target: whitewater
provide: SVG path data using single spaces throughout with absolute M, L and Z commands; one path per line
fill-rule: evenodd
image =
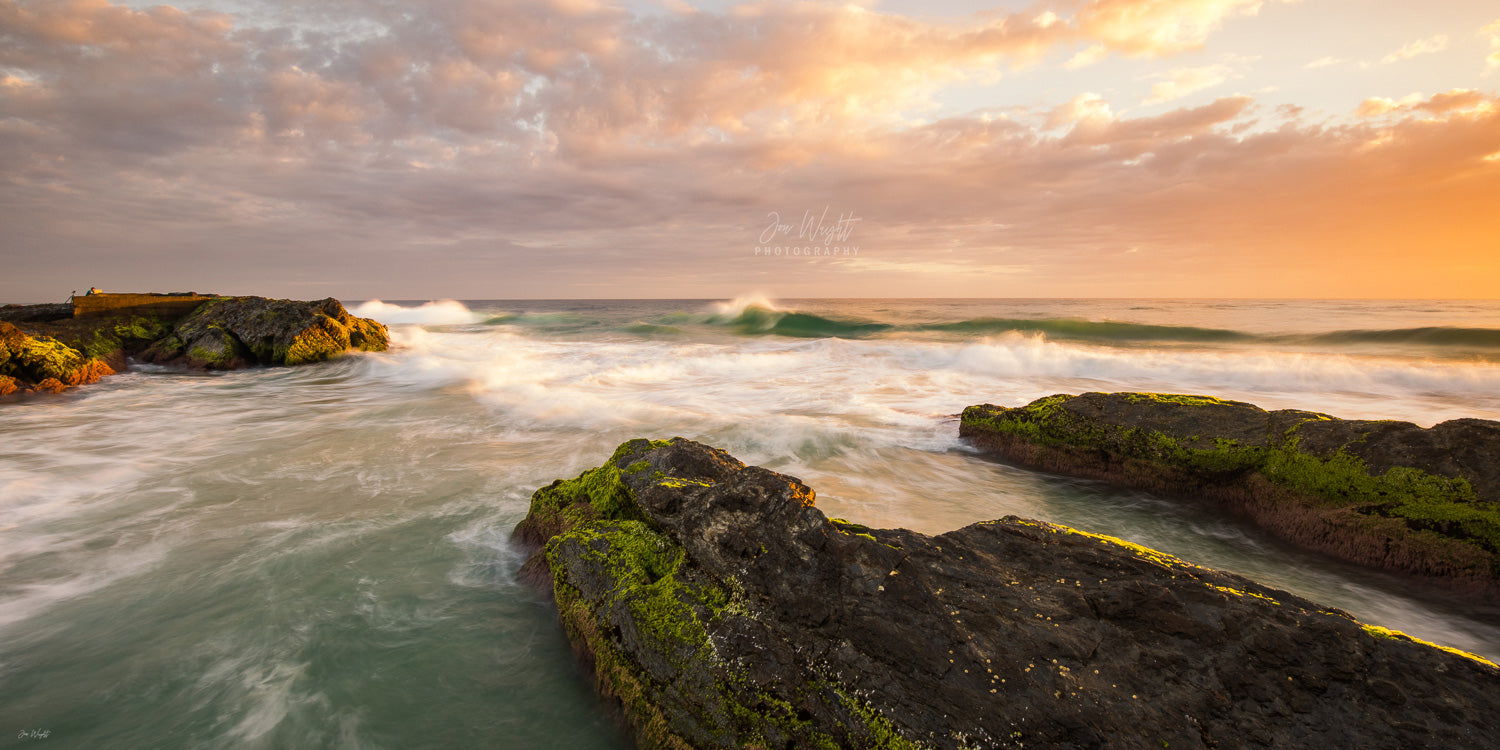
M 1418 599 L 1395 580 L 1292 549 L 1178 501 L 1020 469 L 981 456 L 957 438 L 957 413 L 972 403 L 1019 405 L 1050 394 L 1125 390 L 1205 394 L 1350 418 L 1402 419 L 1426 426 L 1461 416 L 1500 419 L 1500 301 L 776 300 L 753 296 L 734 300 L 588 301 L 350 301 L 351 311 L 389 324 L 394 347 L 315 366 L 206 374 L 142 367 L 57 397 L 11 400 L 0 410 L 0 742 L 45 742 L 47 747 L 412 747 L 629 748 L 577 668 L 547 601 L 514 580 L 519 557 L 507 540 L 535 488 L 597 465 L 627 438 L 686 436 L 807 482 L 825 513 L 867 524 L 937 533 L 1015 513 L 1125 538 L 1212 567 L 1227 569 L 1436 642 L 1500 659 L 1500 612 Z

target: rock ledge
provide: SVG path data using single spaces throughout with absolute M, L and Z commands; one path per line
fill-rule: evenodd
M 678 438 L 624 443 L 603 466 L 537 490 L 514 539 L 535 550 L 522 575 L 552 590 L 567 634 L 604 694 L 615 699 L 642 746 L 651 748 L 1296 747 L 1500 746 L 1500 670 L 1483 659 L 1432 647 L 1289 594 L 1114 539 L 1012 517 L 932 537 L 826 519 L 813 505 L 814 492 L 794 478 L 742 463 L 720 450 Z
M 384 351 L 389 344 L 387 327 L 375 321 L 351 316 L 335 298 L 310 302 L 249 297 L 217 297 L 208 299 L 188 313 L 175 312 L 171 315 L 141 314 L 138 308 L 117 313 L 101 312 L 77 319 L 67 305 L 8 306 L 0 309 L 0 396 L 20 392 L 60 392 L 68 387 L 92 383 L 127 367 L 129 358 L 202 370 L 225 370 L 260 365 L 296 365 L 333 359 L 351 350 Z
M 1293 543 L 1355 563 L 1400 574 L 1479 602 L 1500 602 L 1500 421 L 1456 419 L 1425 429 L 1407 422 L 1338 419 L 1324 414 L 1296 410 L 1266 411 L 1250 404 L 1202 396 L 1134 393 L 1088 393 L 1049 396 L 1023 407 L 971 406 L 963 412 L 959 435 L 1006 458 L 1036 468 L 1189 498 L 1241 517 Z

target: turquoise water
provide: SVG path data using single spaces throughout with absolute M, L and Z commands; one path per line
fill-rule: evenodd
M 548 604 L 513 580 L 519 557 L 506 540 L 534 488 L 597 464 L 625 438 L 685 435 L 809 482 L 826 512 L 870 524 L 938 532 L 1013 513 L 1121 536 L 1206 564 L 1240 572 L 1431 640 L 1500 658 L 1496 613 L 1413 601 L 1392 581 L 1308 555 L 1151 496 L 1015 469 L 978 456 L 957 440 L 955 414 L 971 403 L 1019 404 L 1050 393 L 1095 390 L 1186 390 L 1355 417 L 1403 418 L 1426 424 L 1458 416 L 1500 417 L 1500 306 L 1495 303 L 1051 301 L 743 301 L 367 303 L 352 308 L 393 324 L 395 349 L 305 368 L 200 375 L 138 370 L 59 397 L 0 403 L 0 745 L 73 747 L 628 748 L 628 744 L 579 673 Z

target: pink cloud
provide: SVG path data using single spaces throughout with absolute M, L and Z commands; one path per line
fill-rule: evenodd
M 1078 46 L 1126 55 L 1161 56 L 1194 48 L 1231 19 L 1258 11 L 1259 1 L 1094 0 L 1048 16 L 1029 11 L 939 24 L 848 6 L 779 1 L 741 5 L 730 11 L 635 15 L 587 0 L 507 3 L 439 0 L 410 18 L 375 2 L 281 7 L 311 16 L 301 27 L 239 24 L 227 16 L 127 8 L 102 2 L 0 4 L 0 153 L 0 215 L 8 255 L 43 246 L 106 265 L 160 252 L 187 266 L 213 261 L 252 275 L 286 262 L 390 269 L 419 253 L 433 267 L 475 275 L 498 256 L 523 271 L 564 273 L 572 256 L 588 271 L 645 284 L 678 266 L 734 281 L 748 272 L 724 259 L 768 209 L 799 211 L 835 202 L 866 217 L 859 235 L 884 263 L 865 263 L 861 279 L 910 273 L 941 238 L 945 269 L 1006 268 L 1005 277 L 1065 278 L 1081 294 L 1109 294 L 1111 282 L 1229 294 L 1254 281 L 1295 294 L 1294 268 L 1318 278 L 1366 256 L 1392 262 L 1402 246 L 1438 247 L 1404 277 L 1436 285 L 1441 269 L 1487 261 L 1500 227 L 1476 209 L 1500 196 L 1500 174 L 1486 157 L 1500 152 L 1500 118 L 1493 95 L 1463 89 L 1411 100 L 1369 99 L 1352 125 L 1314 125 L 1311 114 L 1289 107 L 1271 121 L 1251 97 L 1233 96 L 1144 118 L 1120 113 L 1103 96 L 1082 94 L 1063 104 L 925 121 L 934 92 L 955 81 L 979 80 Z M 359 34 L 321 23 L 320 10 L 359 13 Z M 21 274 L 62 274 L 28 255 Z M 694 249 L 674 254 L 646 252 L 664 241 Z M 1183 75 L 1176 93 L 1215 77 Z M 1217 284 L 1171 287 L 1194 274 Z

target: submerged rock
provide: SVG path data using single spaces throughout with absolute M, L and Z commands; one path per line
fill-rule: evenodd
M 1278 590 L 1110 538 L 1012 517 L 931 537 L 904 530 L 880 530 L 826 518 L 813 506 L 814 492 L 794 478 L 744 464 L 718 449 L 680 439 L 626 442 L 603 466 L 537 490 L 514 538 L 535 549 L 522 575 L 552 590 L 566 632 L 603 693 L 614 698 L 642 746 L 670 748 L 1147 747 L 1500 747 L 1500 669 L 1479 658 L 1433 647 Z
M 1324 414 L 1292 410 L 1268 412 L 1250 404 L 1200 396 L 1125 393 L 1050 396 L 1016 409 L 984 404 L 965 409 L 959 432 L 973 443 L 1028 466 L 1196 499 L 1242 517 L 1295 544 L 1363 565 L 1403 574 L 1481 602 L 1500 602 L 1500 422 L 1475 419 L 1450 420 L 1426 430 L 1408 422 L 1337 419 Z
M 384 351 L 390 343 L 386 326 L 375 321 L 350 315 L 338 300 L 332 298 L 311 302 L 250 297 L 221 297 L 204 303 L 177 322 L 169 334 L 157 341 L 143 353 L 142 358 L 151 362 L 180 364 L 201 369 L 231 369 L 255 365 L 294 365 L 333 359 L 350 350 Z

